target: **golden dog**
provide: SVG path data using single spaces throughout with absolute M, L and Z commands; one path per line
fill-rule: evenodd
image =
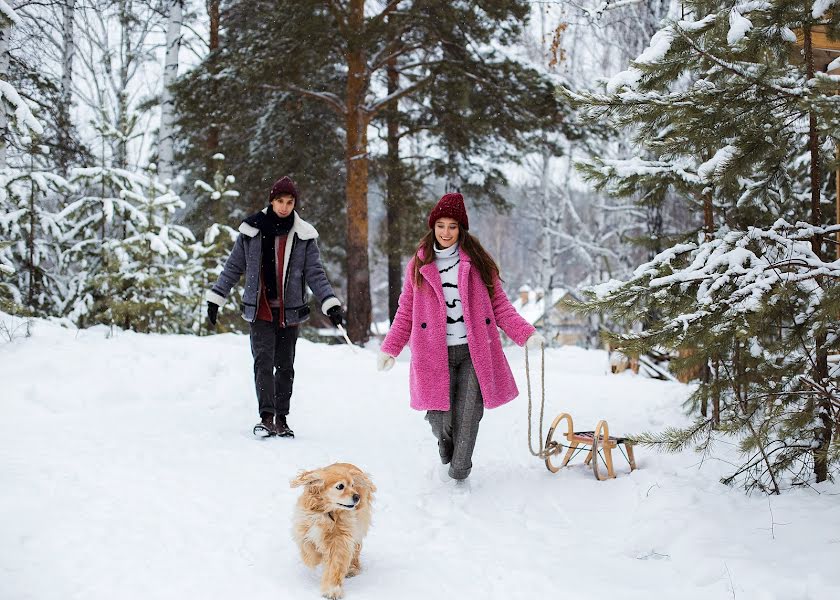
M 354 465 L 346 463 L 336 463 L 323 468 L 299 473 L 290 483 L 291 487 L 305 486 L 305 490 L 298 500 L 293 520 L 293 536 L 299 548 L 303 562 L 311 569 L 322 563 L 324 567 L 321 583 L 321 592 L 324 597 L 332 599 L 342 598 L 343 592 L 342 585 L 345 577 L 355 576 L 361 570 L 360 555 L 363 540 L 369 528 L 371 520 L 371 505 L 376 488 L 367 474 Z

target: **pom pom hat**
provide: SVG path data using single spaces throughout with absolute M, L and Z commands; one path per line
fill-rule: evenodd
M 292 179 L 287 176 L 285 176 L 273 183 L 269 197 L 269 202 L 282 195 L 290 195 L 294 197 L 296 204 L 298 201 L 298 190 L 296 185 Z
M 433 229 L 436 221 L 441 218 L 451 218 L 458 222 L 461 227 L 465 230 L 469 229 L 468 218 L 465 207 L 463 197 L 460 193 L 446 193 L 438 202 L 429 215 L 428 224 L 429 228 Z

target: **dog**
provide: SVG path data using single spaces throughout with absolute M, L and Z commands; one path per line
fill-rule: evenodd
M 321 583 L 321 592 L 324 597 L 334 600 L 343 597 L 343 578 L 357 575 L 361 571 L 360 557 L 362 542 L 370 526 L 371 520 L 373 496 L 376 489 L 368 474 L 350 463 L 336 463 L 319 469 L 300 472 L 290 483 L 292 488 L 306 486 L 297 503 L 293 519 L 293 537 L 298 546 L 304 564 L 311 568 L 323 563 L 323 573 Z

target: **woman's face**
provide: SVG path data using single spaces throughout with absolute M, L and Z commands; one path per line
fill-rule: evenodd
M 435 236 L 438 246 L 442 249 L 450 247 L 458 241 L 459 235 L 459 225 L 457 221 L 453 219 L 444 217 L 437 220 L 434 228 Z
M 292 212 L 294 208 L 295 202 L 294 196 L 285 194 L 271 200 L 272 209 L 277 216 L 281 218 L 288 217 Z

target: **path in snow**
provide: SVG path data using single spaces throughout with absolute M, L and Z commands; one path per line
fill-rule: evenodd
M 297 470 L 348 460 L 369 471 L 378 487 L 373 525 L 363 552 L 364 573 L 345 584 L 347 599 L 505 598 L 619 596 L 623 599 L 824 599 L 840 597 L 835 571 L 840 551 L 839 485 L 827 485 L 770 499 L 721 486 L 717 479 L 729 467 L 688 453 L 676 456 L 637 451 L 640 470 L 629 476 L 619 455 L 619 479 L 600 483 L 580 463 L 553 476 L 527 452 L 523 350 L 507 350 L 523 395 L 511 404 L 485 413 L 474 459 L 471 489 L 466 494 L 439 480 L 435 443 L 421 414 L 407 407 L 407 352 L 390 373 L 375 371 L 375 351 L 299 342 L 291 424 L 298 438 L 254 440 L 249 429 L 257 419 L 247 337 L 228 334 L 208 338 L 140 335 L 121 331 L 109 340 L 105 327 L 76 332 L 38 321 L 33 337 L 0 344 L 0 599 L 255 599 L 318 598 L 318 575 L 302 566 L 289 535 L 291 510 L 299 492 L 287 486 Z M 579 428 L 591 428 L 599 418 L 607 418 L 614 434 L 656 429 L 684 420 L 680 406 L 687 388 L 628 375 L 606 376 L 604 353 L 565 348 L 548 351 L 546 426 L 559 411 L 571 411 Z

